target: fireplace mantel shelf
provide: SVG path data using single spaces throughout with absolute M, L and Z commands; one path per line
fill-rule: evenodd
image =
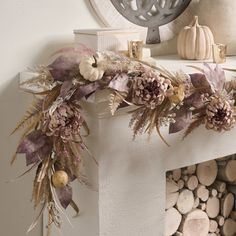
M 166 55 L 164 56 L 158 56 L 154 57 L 158 66 L 162 66 L 169 70 L 175 71 L 180 69 L 187 73 L 192 73 L 196 72 L 196 69 L 187 66 L 193 66 L 202 67 L 203 65 L 203 63 L 207 63 L 211 65 L 216 65 L 211 61 L 213 60 L 207 60 L 203 61 L 199 60 L 181 60 L 178 55 Z M 228 56 L 225 64 L 218 64 L 222 67 L 225 68 L 236 69 L 236 56 Z M 234 74 L 231 72 L 226 72 L 227 75 L 232 75 Z M 236 74 L 236 73 L 234 73 L 235 76 Z

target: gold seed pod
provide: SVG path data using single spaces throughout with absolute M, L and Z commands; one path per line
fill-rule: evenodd
M 185 85 L 181 84 L 180 83 L 179 87 L 174 87 L 173 92 L 173 96 L 172 94 L 169 98 L 172 103 L 177 104 L 178 104 L 184 100 L 185 96 Z
M 68 175 L 65 171 L 59 170 L 61 171 L 56 171 L 52 176 L 52 183 L 55 188 L 61 188 L 65 187 L 68 183 L 69 179 Z

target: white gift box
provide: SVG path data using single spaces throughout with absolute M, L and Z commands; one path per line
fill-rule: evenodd
M 84 45 L 97 51 L 116 51 L 127 50 L 127 41 L 132 40 L 136 40 L 140 39 L 140 32 L 137 30 L 127 29 L 116 29 L 106 28 L 103 28 L 99 29 L 94 29 L 74 30 L 75 40 L 75 45 L 78 44 L 84 44 Z

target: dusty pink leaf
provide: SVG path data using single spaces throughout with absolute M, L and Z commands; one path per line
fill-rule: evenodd
M 76 90 L 75 86 L 73 84 L 72 80 L 67 80 L 65 81 L 64 81 L 61 87 L 60 93 L 60 97 L 64 100 L 69 100 Z
M 217 64 L 215 68 L 211 68 L 207 63 L 204 63 L 205 69 L 204 67 L 204 72 L 206 79 L 208 82 L 210 86 L 213 93 L 217 92 L 221 92 L 224 86 L 225 80 L 225 74 L 223 69 L 218 65 Z
M 52 150 L 52 145 L 48 143 L 46 144 L 38 150 L 36 152 L 32 153 L 26 153 L 26 164 L 27 166 L 33 164 L 42 160 L 49 155 Z
M 203 106 L 204 104 L 203 94 L 198 93 L 200 92 L 196 92 L 192 94 L 189 97 L 185 98 L 184 103 L 185 106 L 199 108 Z
M 55 81 L 63 81 L 72 79 L 73 76 L 76 72 L 77 69 L 78 71 L 80 59 L 82 57 L 76 56 L 68 56 L 62 55 L 55 59 L 48 67 L 50 72 L 52 76 Z
M 75 92 L 73 96 L 73 99 L 78 100 L 79 100 L 84 97 L 86 97 L 94 92 L 98 89 L 100 88 L 100 84 L 96 81 L 97 82 L 93 82 L 86 85 L 80 86 Z
M 56 192 L 59 200 L 63 208 L 66 209 L 69 205 L 72 200 L 72 187 L 68 186 L 63 187 L 65 188 L 60 188 L 56 189 Z
M 108 87 L 118 91 L 121 92 L 128 92 L 129 89 L 128 84 L 129 80 L 129 76 L 125 73 L 120 73 L 122 74 L 117 74 L 110 82 L 108 86 Z
M 190 124 L 192 116 L 192 112 L 190 111 L 185 107 L 181 107 L 180 109 L 173 111 L 176 115 L 174 119 L 175 119 L 175 123 L 171 123 L 169 127 L 169 133 L 176 133 L 184 129 Z
M 32 153 L 36 151 L 42 147 L 45 143 L 45 137 L 40 130 L 35 130 L 28 135 L 22 140 L 17 149 L 17 153 Z
M 191 82 L 194 88 L 201 90 L 201 91 L 208 90 L 210 89 L 210 85 L 204 74 L 200 73 L 193 73 L 195 74 L 190 74 Z
M 52 145 L 50 139 L 39 130 L 35 130 L 28 135 L 22 140 L 17 149 L 17 153 L 22 153 L 26 155 L 26 165 L 34 164 L 35 163 L 41 160 L 50 153 L 52 149 Z

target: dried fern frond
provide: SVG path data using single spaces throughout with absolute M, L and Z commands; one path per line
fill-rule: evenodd
M 20 122 L 19 121 L 16 127 L 11 133 L 11 135 L 13 134 L 20 129 L 25 128 L 29 126 L 33 123 L 34 124 L 38 122 L 39 122 L 40 118 L 42 114 L 42 109 L 43 99 L 36 98 L 33 102 L 30 107 L 27 111 L 25 115 Z
M 43 102 L 42 109 L 44 111 L 48 109 L 57 98 L 60 94 L 60 91 L 61 87 L 62 86 L 58 85 L 56 86 L 51 90 L 49 94 L 46 95 Z
M 133 138 L 134 140 L 138 133 L 142 133 L 145 127 L 149 121 L 150 117 L 150 109 L 146 108 L 141 109 L 143 110 L 139 110 L 132 115 L 131 121 L 130 126 L 131 124 L 134 133 L 133 134 Z
M 109 107 L 112 115 L 114 115 L 117 110 L 122 102 L 124 101 L 126 96 L 127 96 L 127 93 L 123 93 L 115 91 L 115 93 L 114 91 L 111 95 L 110 93 L 109 100 Z
M 169 146 L 169 145 L 164 138 L 161 133 L 159 127 L 160 129 L 160 117 L 164 114 L 171 109 L 171 105 L 170 101 L 166 98 L 159 106 L 154 109 L 151 109 L 143 107 L 136 109 L 132 114 L 131 120 L 130 123 L 130 127 L 132 127 L 134 133 L 133 136 L 134 140 L 138 133 L 148 133 L 149 137 L 149 139 L 151 135 L 153 130 L 156 129 L 160 137 L 167 146 Z
M 158 107 L 150 112 L 150 117 L 149 126 L 148 124 L 146 131 L 144 132 L 148 131 L 148 134 L 151 135 L 152 131 L 156 126 L 157 124 L 159 127 L 159 119 L 163 112 L 167 110 L 168 110 L 168 109 L 171 105 L 169 100 L 167 99 L 165 99 Z
M 157 119 L 158 115 L 159 115 L 157 110 L 155 109 L 151 111 L 150 110 L 149 121 L 148 121 L 149 123 L 146 128 L 145 132 L 148 132 L 148 134 L 150 137 L 153 130 L 156 126 L 156 121 L 158 121 L 158 117 Z

